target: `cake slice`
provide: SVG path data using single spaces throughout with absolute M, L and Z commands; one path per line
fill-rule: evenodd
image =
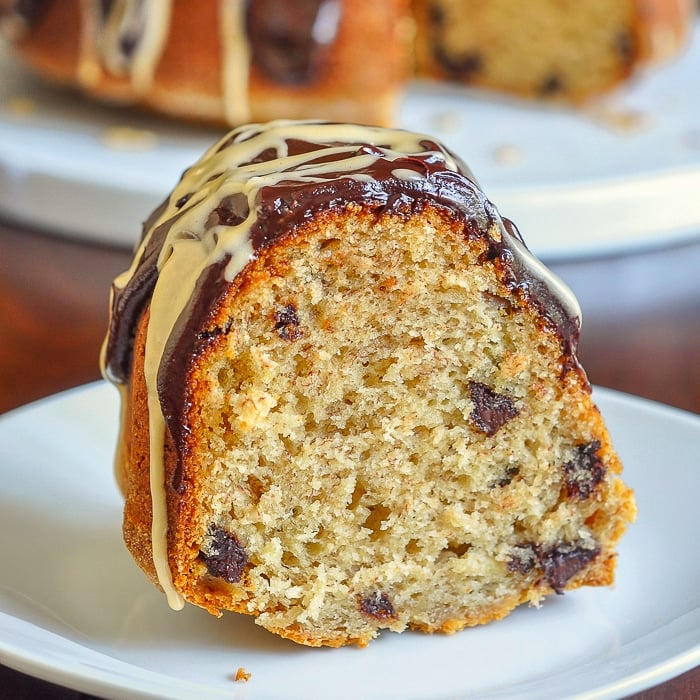
M 695 0 L 509 0 L 413 0 L 417 31 L 415 46 L 418 73 L 424 76 L 532 98 L 579 102 L 599 96 L 618 87 L 650 66 L 678 57 L 690 39 L 695 17 Z
M 514 607 L 585 585 L 612 584 L 617 542 L 636 512 L 632 494 L 620 479 L 621 466 L 576 355 L 581 313 L 570 291 L 530 254 L 513 224 L 500 216 L 461 161 L 428 135 L 356 125 L 285 121 L 239 127 L 220 141 L 186 172 L 172 193 L 148 220 L 131 269 L 114 281 L 109 331 L 102 357 L 104 375 L 122 389 L 123 419 L 117 461 L 125 498 L 124 537 L 136 561 L 178 609 L 187 601 L 217 614 L 225 609 L 253 615 L 265 629 L 306 645 L 366 644 L 382 629 L 450 632 L 505 617 Z

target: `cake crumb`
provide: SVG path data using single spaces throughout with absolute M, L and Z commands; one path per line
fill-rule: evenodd
M 8 114 L 17 118 L 26 118 L 32 116 L 37 113 L 38 109 L 36 101 L 31 98 L 22 96 L 14 96 L 6 100 L 4 106 Z
M 445 111 L 436 113 L 431 117 L 431 122 L 436 130 L 443 132 L 453 133 L 459 130 L 462 126 L 462 120 L 459 113 L 455 111 Z
M 150 150 L 156 147 L 158 140 L 157 135 L 152 131 L 123 126 L 118 126 L 105 129 L 102 135 L 102 142 L 109 148 L 116 150 L 143 151 Z
M 492 153 L 494 161 L 500 165 L 513 166 L 519 164 L 523 159 L 523 153 L 521 149 L 511 144 L 503 144 L 494 148 Z
M 235 682 L 248 682 L 252 675 L 251 673 L 246 671 L 244 667 L 239 667 L 236 672 L 235 677 Z
M 651 126 L 651 119 L 649 115 L 641 111 L 607 104 L 595 107 L 588 110 L 588 115 L 594 122 L 611 129 L 622 132 L 635 132 L 647 129 Z

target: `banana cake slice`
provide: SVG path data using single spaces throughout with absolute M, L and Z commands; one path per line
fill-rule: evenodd
M 102 355 L 103 373 L 122 391 L 122 424 L 116 461 L 125 498 L 124 537 L 136 561 L 178 609 L 186 601 L 218 614 L 224 609 L 252 615 L 269 631 L 307 645 L 367 644 L 382 629 L 450 632 L 502 618 L 522 603 L 539 604 L 546 595 L 613 582 L 617 543 L 636 511 L 632 494 L 620 479 L 621 466 L 576 355 L 581 315 L 573 294 L 528 251 L 513 223 L 501 217 L 464 164 L 434 138 L 405 131 L 336 123 L 282 121 L 238 127 L 186 171 L 172 193 L 148 220 L 131 268 L 113 282 L 110 327 Z

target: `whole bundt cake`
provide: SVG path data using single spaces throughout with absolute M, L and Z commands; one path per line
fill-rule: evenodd
M 448 632 L 502 618 L 521 603 L 539 604 L 547 594 L 613 582 L 616 544 L 636 511 L 631 491 L 620 480 L 621 467 L 576 355 L 581 316 L 573 294 L 529 253 L 513 224 L 499 216 L 463 163 L 428 135 L 345 124 L 285 121 L 243 126 L 228 134 L 185 173 L 171 195 L 148 219 L 132 268 L 114 281 L 110 325 L 102 356 L 104 375 L 120 387 L 124 401 L 117 463 L 125 498 L 124 537 L 136 561 L 163 589 L 175 609 L 187 601 L 216 613 L 226 609 L 252 615 L 269 631 L 308 645 L 367 644 L 382 628 Z
M 105 101 L 137 105 L 182 119 L 212 121 L 229 125 L 280 118 L 318 117 L 381 124 L 396 124 L 399 100 L 410 75 L 474 86 L 530 98 L 580 102 L 613 90 L 649 66 L 682 54 L 694 26 L 695 0 L 391 0 L 71 0 L 0 0 L 0 33 L 10 41 L 15 57 L 39 75 Z
M 408 0 L 162 0 L 0 0 L 0 35 L 9 39 L 17 58 L 41 76 L 107 102 L 138 105 L 185 120 L 200 120 L 231 125 L 277 118 L 317 117 L 385 123 L 393 120 L 399 93 L 409 71 L 411 24 Z

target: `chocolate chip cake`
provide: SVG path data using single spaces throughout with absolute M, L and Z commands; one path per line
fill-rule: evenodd
M 602 94 L 620 85 L 649 64 L 662 61 L 677 53 L 686 41 L 694 11 L 694 0 L 516 0 L 413 0 L 417 21 L 416 54 L 419 73 L 436 78 L 534 98 L 579 101 Z
M 93 97 L 123 104 L 135 104 L 176 117 L 234 125 L 278 118 L 319 118 L 381 124 L 396 124 L 399 100 L 407 79 L 412 75 L 477 86 L 526 97 L 577 100 L 596 96 L 621 84 L 648 64 L 681 53 L 693 24 L 694 0 L 391 0 L 149 0 L 0 0 L 0 32 L 13 43 L 14 55 L 41 76 L 78 89 Z
M 252 615 L 266 630 L 307 645 L 366 644 L 383 629 L 448 633 L 504 617 L 517 606 L 583 586 L 613 583 L 617 542 L 636 513 L 632 493 L 620 479 L 621 466 L 576 355 L 581 313 L 570 291 L 529 253 L 517 230 L 484 195 L 466 165 L 428 135 L 346 124 L 285 121 L 242 126 L 226 136 L 193 165 L 147 222 L 132 267 L 113 282 L 110 326 L 101 357 L 104 375 L 121 389 L 123 407 L 117 466 L 125 498 L 124 537 L 136 561 L 178 609 L 187 601 L 217 614 L 224 609 Z

